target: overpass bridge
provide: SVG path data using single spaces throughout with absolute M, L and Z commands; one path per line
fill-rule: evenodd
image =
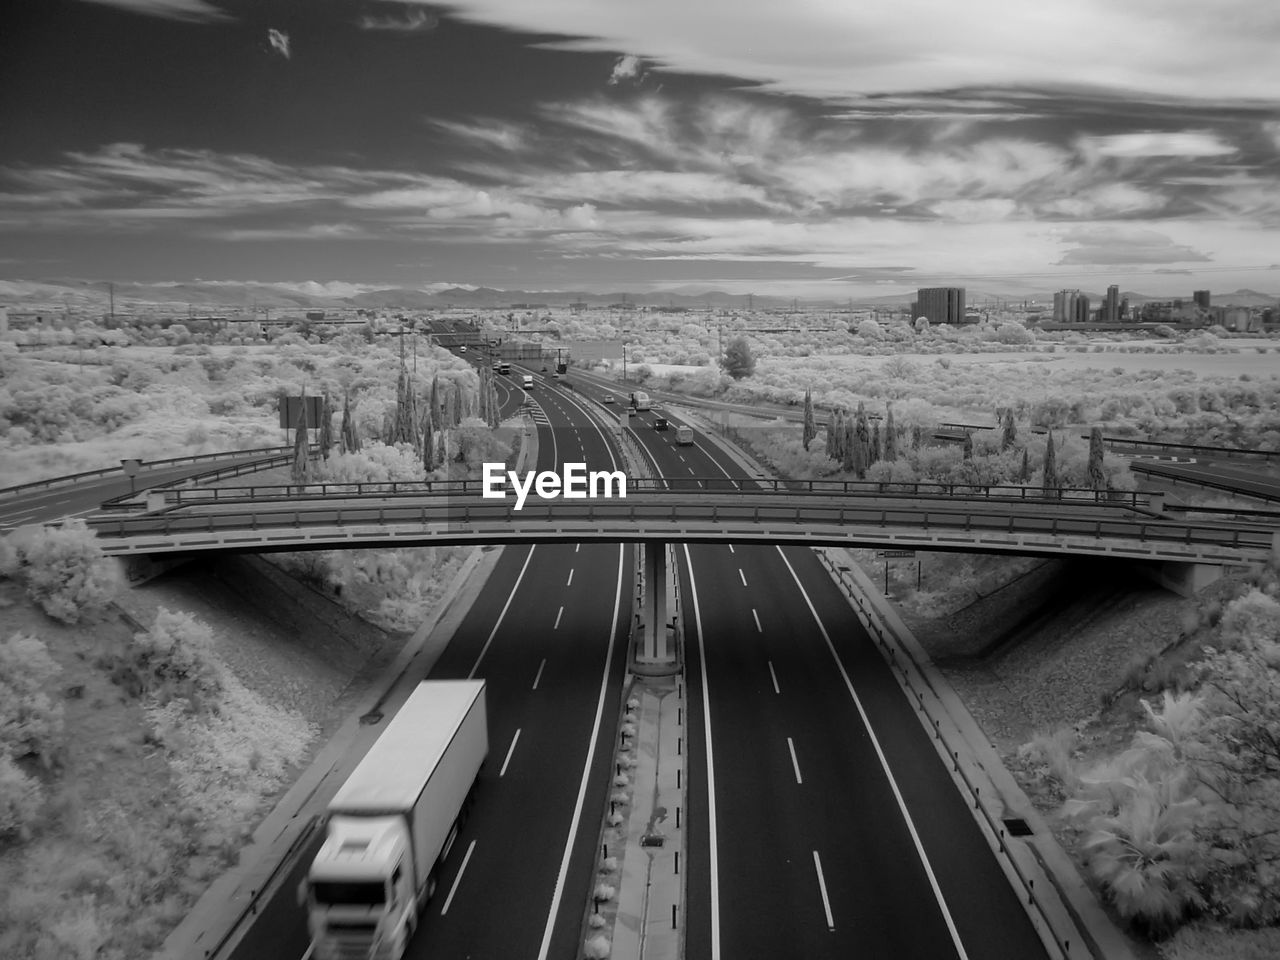
M 529 498 L 519 511 L 514 498 L 483 499 L 474 483 L 428 492 L 348 492 L 266 493 L 280 488 L 253 487 L 253 497 L 205 490 L 170 491 L 174 502 L 153 500 L 148 510 L 90 518 L 105 552 L 115 556 L 174 555 L 220 551 L 254 552 L 484 543 L 576 542 L 755 542 L 1022 554 L 1046 556 L 1069 554 L 1220 566 L 1263 562 L 1280 538 L 1280 527 L 1266 522 L 1162 516 L 1130 493 L 1121 502 L 1003 496 L 996 487 L 986 496 L 929 496 L 892 491 L 870 494 L 697 488 L 661 489 L 661 481 L 631 482 L 626 498 L 575 500 Z

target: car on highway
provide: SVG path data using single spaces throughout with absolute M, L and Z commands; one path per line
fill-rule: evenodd
M 602 398 L 602 402 L 605 404 L 613 404 L 617 401 L 613 394 L 605 394 Z
M 659 416 L 654 418 L 654 430 L 665 431 L 670 427 L 668 421 L 665 417 Z
M 557 372 L 552 372 L 552 379 L 557 381 L 561 379 L 561 374 Z
M 694 434 L 692 428 L 686 425 L 679 425 L 676 431 L 676 441 L 677 445 L 692 445 L 694 442 Z
M 468 347 L 465 344 L 460 346 L 460 351 L 461 353 L 465 353 L 468 351 Z

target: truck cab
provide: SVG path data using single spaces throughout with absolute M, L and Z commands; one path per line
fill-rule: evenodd
M 649 411 L 651 403 L 648 393 L 642 392 L 634 392 L 630 394 L 630 401 L 631 405 L 637 412 L 642 411 Z

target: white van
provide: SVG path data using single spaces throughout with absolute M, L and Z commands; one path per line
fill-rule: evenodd
M 525 389 L 532 389 L 534 386 L 533 376 L 527 373 L 523 378 L 522 384 Z
M 691 427 L 685 425 L 677 426 L 676 435 L 676 445 L 692 445 L 694 442 L 694 433 Z

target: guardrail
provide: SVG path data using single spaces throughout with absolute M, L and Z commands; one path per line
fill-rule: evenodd
M 1273 491 L 1263 490 L 1251 490 L 1242 486 L 1240 481 L 1229 479 L 1220 479 L 1198 475 L 1188 475 L 1175 469 L 1169 469 L 1170 465 L 1158 463 L 1130 463 L 1131 472 L 1161 479 L 1166 481 L 1227 492 L 1237 496 L 1272 502 L 1280 502 L 1280 495 Z
M 623 453 L 633 475 L 627 478 L 627 494 L 686 489 L 711 492 L 766 493 L 788 496 L 905 497 L 920 499 L 1086 504 L 1157 512 L 1162 495 L 1136 491 L 1097 491 L 1086 488 L 1062 488 L 1057 497 L 1046 495 L 1041 487 L 912 482 L 906 483 L 859 481 L 792 480 L 772 478 L 682 477 L 636 476 L 652 473 L 652 463 L 635 439 L 625 429 L 622 435 Z M 166 500 L 178 505 L 213 502 L 257 502 L 319 498 L 453 496 L 480 496 L 485 486 L 482 480 L 364 482 L 360 483 L 273 484 L 212 488 L 166 487 Z M 671 480 L 681 483 L 681 488 L 670 487 Z
M 793 503 L 703 491 L 689 491 L 621 499 L 527 502 L 521 512 L 514 511 L 514 500 L 458 500 L 369 505 L 298 504 L 287 510 L 244 512 L 171 512 L 89 520 L 102 538 L 148 538 L 203 534 L 230 535 L 251 532 L 259 536 L 282 530 L 407 525 L 424 529 L 441 542 L 485 537 L 497 543 L 564 530 L 589 539 L 673 539 L 703 540 L 741 523 L 786 541 L 792 531 L 802 527 L 803 539 L 818 542 L 844 542 L 846 527 L 924 531 L 937 539 L 946 534 L 963 534 L 965 544 L 985 535 L 1044 538 L 1061 549 L 1064 536 L 1105 543 L 1116 540 L 1194 548 L 1193 557 L 1177 554 L 1183 559 L 1208 559 L 1204 547 L 1233 552 L 1229 562 L 1260 558 L 1270 550 L 1277 531 L 1271 525 L 1208 523 L 1075 513 L 1049 516 L 1028 512 L 983 513 L 961 508 L 923 510 L 830 500 Z M 247 547 L 257 538 L 236 538 Z M 109 540 L 102 544 L 111 553 Z
M 936 719 L 930 719 L 924 703 L 925 691 L 917 690 L 912 679 L 913 674 L 924 686 L 941 710 L 945 711 L 941 697 L 930 681 L 928 673 L 906 648 L 899 645 L 893 632 L 882 620 L 878 610 L 866 602 L 861 592 L 852 586 L 825 550 L 817 550 L 817 554 L 856 609 L 858 616 L 906 691 L 915 695 L 917 711 L 926 714 L 926 727 L 932 730 L 934 739 L 942 744 L 951 766 L 951 773 L 963 786 L 976 813 L 980 814 L 989 836 L 988 843 L 994 843 L 1007 868 L 1006 875 L 1012 875 L 1021 887 L 1019 894 L 1028 907 L 1033 907 L 1043 926 L 1051 935 L 1061 959 L 1077 957 L 1080 953 L 1072 950 L 1072 936 L 1077 933 L 1074 927 L 1066 931 L 1061 930 L 1055 921 L 1054 912 L 1046 909 L 1035 890 L 1034 879 L 1029 877 L 1009 848 L 1006 826 L 990 812 L 982 801 L 980 785 L 976 785 L 960 759 L 960 751 L 953 746 L 950 735 Z M 899 657 L 905 659 L 912 669 L 900 662 Z M 1086 946 L 1077 940 L 1076 945 Z
M 217 501 L 216 491 L 224 488 L 209 487 L 192 488 L 185 485 L 200 482 L 215 482 L 219 480 L 291 464 L 295 455 L 290 447 L 290 452 L 279 454 L 192 475 L 149 487 L 146 491 L 131 492 L 103 502 L 98 507 L 105 510 L 130 509 L 137 505 L 139 495 L 146 492 L 160 492 L 164 494 L 166 506 L 180 504 L 184 502 L 209 502 L 208 493 L 213 492 Z M 314 445 L 309 452 L 309 458 L 317 456 L 317 449 Z M 239 498 L 224 496 L 223 500 L 235 500 Z M 233 490 L 242 490 L 246 488 L 225 488 Z M 183 492 L 188 495 L 184 501 Z
M 1280 451 L 1200 445 L 1148 440 L 1137 440 L 1123 437 L 1103 436 L 1104 443 L 1112 447 L 1132 447 L 1140 450 L 1145 449 L 1176 451 L 1183 451 L 1207 458 L 1240 459 L 1261 459 L 1270 462 L 1280 462 Z M 1088 435 L 1081 435 L 1082 439 L 1088 439 Z
M 93 477 L 100 477 L 122 472 L 122 466 L 118 464 L 114 466 L 86 471 L 74 474 L 34 481 L 0 489 L 0 498 L 18 495 L 30 491 L 70 484 Z M 290 450 L 292 447 L 272 447 L 182 456 L 158 460 L 140 462 L 142 467 L 149 470 L 159 467 L 171 466 L 186 462 L 234 458 L 258 454 L 269 455 L 273 453 Z

